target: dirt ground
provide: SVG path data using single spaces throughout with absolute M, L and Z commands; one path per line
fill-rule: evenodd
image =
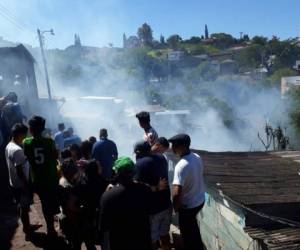
M 25 236 L 22 230 L 22 224 L 19 220 L 19 225 L 12 241 L 12 246 L 11 250 L 34 250 L 38 249 L 51 250 L 70 250 L 66 243 L 64 236 L 60 232 L 58 223 L 56 223 L 56 229 L 58 232 L 58 238 L 54 240 L 49 241 L 46 236 L 46 228 L 44 219 L 42 214 L 41 205 L 39 200 L 36 196 L 34 200 L 34 205 L 31 206 L 31 210 L 30 215 L 31 224 L 41 224 L 41 227 L 34 233 L 32 238 L 28 241 L 25 240 Z M 178 229 L 172 225 L 171 228 L 171 235 L 176 236 L 174 235 L 179 235 Z M 85 246 L 86 245 L 82 244 L 82 250 L 86 250 Z M 96 246 L 97 250 L 101 250 L 101 246 Z M 180 249 L 179 247 L 171 249 Z
M 54 240 L 49 241 L 46 236 L 46 231 L 45 222 L 41 210 L 41 205 L 39 200 L 36 197 L 35 200 L 34 205 L 31 206 L 31 210 L 30 214 L 31 224 L 40 224 L 42 225 L 39 229 L 35 231 L 31 240 L 26 242 L 24 234 L 22 230 L 22 225 L 20 221 L 19 226 L 16 231 L 15 235 L 12 241 L 12 250 L 34 250 L 38 249 L 53 250 L 69 250 L 69 249 L 62 234 L 58 233 L 58 238 Z M 56 228 L 58 232 L 59 232 L 59 227 L 57 222 L 56 224 Z M 86 249 L 83 244 L 81 249 Z M 98 250 L 102 250 L 98 245 L 97 248 Z

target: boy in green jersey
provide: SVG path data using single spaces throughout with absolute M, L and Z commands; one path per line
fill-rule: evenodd
M 54 215 L 59 213 L 59 203 L 57 194 L 58 186 L 57 160 L 58 156 L 55 146 L 55 142 L 51 139 L 42 137 L 42 133 L 45 128 L 45 119 L 39 116 L 34 116 L 29 121 L 29 130 L 32 136 L 32 137 L 24 139 L 24 152 L 31 166 L 31 177 L 35 192 L 37 193 L 41 201 L 43 213 L 47 226 L 47 235 L 56 235 L 54 227 Z

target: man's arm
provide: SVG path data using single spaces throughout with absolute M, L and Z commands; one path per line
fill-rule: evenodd
M 118 158 L 118 152 L 117 147 L 115 143 L 113 143 L 113 149 L 114 153 L 113 154 L 114 160 L 117 160 Z
M 164 178 L 161 178 L 159 181 L 159 182 L 157 186 L 150 186 L 152 191 L 155 192 L 163 191 L 168 189 L 169 187 L 168 180 Z
M 178 162 L 176 166 L 175 166 L 173 183 L 172 190 L 173 205 L 174 207 L 175 212 L 179 212 L 178 211 L 182 206 L 182 187 L 184 186 L 186 177 L 185 170 L 184 172 L 185 165 L 184 165 L 180 162 L 182 161 Z
M 22 181 L 24 185 L 28 185 L 28 181 L 24 173 L 24 165 L 26 162 L 26 158 L 23 152 L 24 151 L 19 150 L 15 152 L 13 157 L 14 157 L 15 164 L 16 170 L 18 176 Z
M 181 200 L 182 196 L 182 186 L 178 185 L 173 185 L 172 194 L 173 204 L 175 212 L 179 212 L 178 211 L 182 206 Z
M 95 144 L 97 143 L 95 143 L 92 148 L 92 158 L 97 159 L 96 157 L 97 151 L 97 147 L 95 147 Z

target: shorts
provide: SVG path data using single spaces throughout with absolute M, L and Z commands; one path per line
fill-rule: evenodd
M 152 242 L 155 242 L 159 240 L 161 236 L 165 236 L 169 234 L 170 227 L 171 223 L 172 211 L 171 209 L 166 209 L 166 210 L 150 216 L 151 234 Z
M 12 188 L 13 194 L 16 204 L 22 208 L 30 209 L 29 208 L 31 207 L 29 206 L 33 204 L 33 195 L 31 191 L 27 188 L 23 187 L 19 188 Z
M 60 213 L 59 204 L 59 198 L 58 191 L 58 187 L 50 188 L 52 189 L 47 189 L 36 187 L 35 186 L 35 191 L 37 195 L 38 195 L 41 202 L 43 214 L 45 215 L 52 216 L 56 214 Z

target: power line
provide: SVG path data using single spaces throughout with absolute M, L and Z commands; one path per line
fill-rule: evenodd
M 4 18 L 9 22 L 19 29 L 19 30 L 24 31 L 30 32 L 31 34 L 35 34 L 28 26 L 23 23 L 21 23 L 18 21 L 16 16 L 7 8 L 2 4 L 0 2 L 0 15 Z
M 20 30 L 24 30 L 22 26 L 21 26 L 16 22 L 8 16 L 1 10 L 0 11 L 0 15 L 3 17 L 12 24 Z
M 18 20 L 18 17 L 9 9 L 2 4 L 0 2 L 0 8 L 4 11 L 7 16 L 8 16 L 24 28 L 33 33 L 34 33 L 31 29 L 27 24 L 23 22 L 24 23 L 20 23 Z M 35 26 L 29 21 L 31 20 L 26 20 L 30 22 L 31 26 Z

